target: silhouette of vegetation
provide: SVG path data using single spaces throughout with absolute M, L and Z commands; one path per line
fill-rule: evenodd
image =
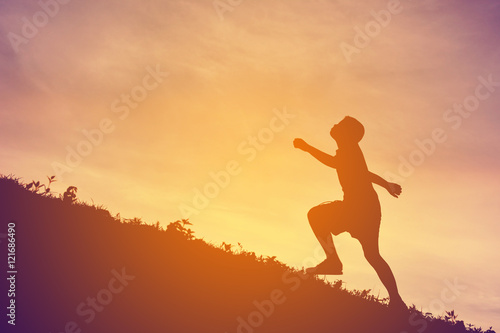
M 39 193 L 43 195 L 47 195 L 50 191 L 50 187 L 52 183 L 56 181 L 54 176 L 50 176 L 52 177 L 47 176 L 48 180 L 48 184 L 47 185 L 43 184 L 39 181 L 33 181 L 27 184 L 24 184 L 23 186 L 34 193 Z M 44 189 L 43 190 L 43 191 L 40 190 Z
M 65 192 L 63 194 L 63 201 L 69 204 L 75 203 L 77 199 L 76 198 L 77 187 L 73 186 L 69 186 Z
M 49 194 L 40 184 L 26 185 L 13 176 L 0 176 L 1 221 L 16 221 L 16 233 L 21 241 L 15 251 L 23 270 L 18 276 L 16 295 L 17 310 L 20 315 L 16 325 L 19 332 L 63 332 L 69 321 L 85 332 L 212 332 L 216 333 L 293 332 L 395 332 L 421 332 L 430 333 L 463 332 L 494 333 L 493 329 L 485 330 L 459 321 L 454 311 L 448 311 L 444 317 L 423 313 L 412 306 L 405 317 L 395 317 L 387 305 L 388 301 L 370 294 L 370 290 L 346 290 L 341 280 L 330 282 L 280 262 L 275 256 L 263 256 L 244 250 L 241 244 L 210 244 L 194 236 L 191 223 L 185 219 L 169 223 L 164 229 L 159 222 L 148 224 L 138 218 L 124 219 L 118 213 L 114 216 L 101 207 L 71 200 L 72 204 L 68 205 L 66 200 Z M 110 281 L 113 269 L 119 271 L 123 269 L 135 278 L 122 290 L 105 298 L 107 288 L 116 288 Z M 102 307 L 101 311 L 94 311 L 92 319 L 76 310 L 93 295 Z M 282 293 L 279 303 L 269 303 L 276 291 Z M 268 304 L 275 304 L 271 312 Z

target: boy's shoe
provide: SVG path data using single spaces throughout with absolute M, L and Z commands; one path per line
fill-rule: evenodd
M 316 266 L 315 267 L 311 267 L 306 269 L 306 273 L 310 274 L 321 275 L 342 275 L 343 273 L 342 268 L 343 270 L 342 263 L 339 261 L 332 260 L 327 258 L 322 262 Z

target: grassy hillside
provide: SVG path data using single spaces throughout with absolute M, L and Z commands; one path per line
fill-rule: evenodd
M 483 332 L 456 320 L 453 315 L 443 318 L 424 316 L 414 309 L 404 314 L 391 313 L 383 300 L 378 300 L 366 292 L 343 290 L 341 282 L 331 284 L 291 268 L 271 257 L 257 257 L 252 253 L 228 245 L 214 246 L 194 237 L 187 221 L 177 221 L 169 224 L 165 230 L 157 225 L 145 225 L 138 219 L 123 219 L 111 216 L 107 210 L 72 201 L 70 191 L 65 201 L 34 185 L 29 188 L 11 177 L 1 177 L 0 182 L 1 221 L 0 230 L 0 257 L 6 257 L 8 240 L 6 236 L 8 223 L 14 221 L 17 276 L 15 284 L 16 326 L 8 325 L 2 309 L 1 332 L 47 332 L 216 332 L 220 333 L 287 332 L 420 332 Z M 7 281 L 3 279 L 0 292 L 3 310 L 8 301 L 4 291 L 10 289 Z M 2 259 L 1 269 L 7 272 L 6 261 Z

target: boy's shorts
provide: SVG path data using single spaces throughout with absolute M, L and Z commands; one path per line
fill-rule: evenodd
M 332 234 L 337 235 L 343 232 L 349 232 L 352 237 L 361 241 L 367 238 L 371 239 L 375 236 L 378 240 L 381 217 L 380 205 L 378 200 L 367 203 L 366 202 L 356 203 L 341 201 L 325 202 L 312 208 L 310 212 L 315 220 L 317 219 L 315 223 L 322 223 Z

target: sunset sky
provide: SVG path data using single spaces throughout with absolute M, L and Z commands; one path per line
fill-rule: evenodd
M 401 183 L 404 192 L 398 200 L 377 187 L 382 206 L 381 251 L 393 269 L 405 302 L 439 315 L 453 308 L 463 321 L 500 330 L 500 201 L 500 3 L 495 1 L 443 0 L 355 2 L 346 0 L 206 1 L 184 0 L 110 1 L 0 1 L 0 173 L 20 176 L 25 181 L 46 180 L 46 176 L 58 175 L 52 189 L 61 194 L 70 185 L 78 186 L 78 199 L 106 207 L 113 214 L 164 224 L 189 217 L 197 236 L 213 243 L 241 243 L 246 250 L 272 256 L 294 267 L 311 266 L 323 259 L 306 219 L 307 210 L 319 203 L 343 198 L 336 172 L 291 145 L 296 136 L 334 155 L 337 146 L 329 136 L 330 127 L 348 114 L 363 122 L 367 133 L 360 144 L 371 171 Z M 359 243 L 346 234 L 335 238 L 344 269 L 345 288 L 368 289 L 385 297 L 387 293 L 364 258 Z

